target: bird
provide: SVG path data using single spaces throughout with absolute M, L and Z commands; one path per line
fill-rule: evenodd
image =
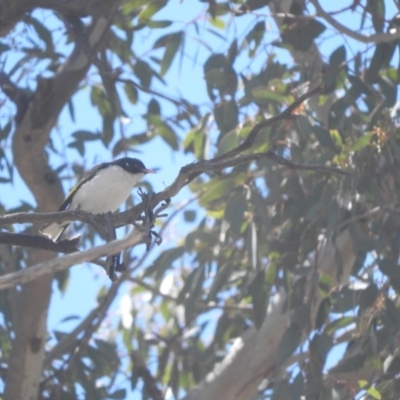
M 145 174 L 152 173 L 156 171 L 146 168 L 141 160 L 135 158 L 125 157 L 111 162 L 103 163 L 95 166 L 82 177 L 69 193 L 61 205 L 58 211 L 72 210 L 78 209 L 95 214 L 114 212 L 126 201 L 130 194 L 133 187 L 142 179 Z M 57 243 L 67 228 L 71 225 L 72 221 L 63 221 L 49 224 L 41 228 L 38 232 Z

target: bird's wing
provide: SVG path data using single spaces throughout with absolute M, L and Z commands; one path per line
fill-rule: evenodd
M 70 205 L 71 205 L 73 197 L 79 188 L 81 187 L 87 182 L 95 176 L 98 171 L 107 167 L 110 163 L 100 163 L 102 164 L 97 165 L 83 175 L 83 176 L 78 182 L 70 191 L 65 199 L 61 205 L 58 211 L 63 211 L 67 210 Z

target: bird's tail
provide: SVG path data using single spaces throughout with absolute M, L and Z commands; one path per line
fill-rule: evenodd
M 41 228 L 39 231 L 42 235 L 47 236 L 47 237 L 55 242 L 58 242 L 62 235 L 69 226 L 70 226 L 71 222 L 64 222 L 62 223 L 52 223 Z

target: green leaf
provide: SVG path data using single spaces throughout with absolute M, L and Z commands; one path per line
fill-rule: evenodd
M 334 292 L 331 296 L 332 308 L 332 312 L 339 313 L 348 311 L 354 309 L 358 304 L 358 300 L 361 290 L 355 290 L 351 289 L 347 286 L 343 286 L 340 290 Z
M 205 276 L 205 271 L 203 266 L 199 266 L 192 271 L 187 278 L 184 286 L 179 294 L 178 299 L 178 303 L 184 302 L 185 310 L 185 320 L 188 325 L 191 322 L 193 314 L 196 310 L 196 306 L 201 297 L 202 293 L 202 287 Z
M 342 45 L 335 50 L 334 50 L 330 56 L 329 61 L 329 63 L 332 68 L 336 68 L 340 66 L 345 63 L 346 59 L 346 49 L 344 45 Z
M 139 21 L 138 19 L 139 24 L 147 24 L 151 19 L 154 14 L 155 14 L 165 6 L 168 2 L 167 0 L 154 0 L 149 2 L 147 6 L 140 12 L 139 17 Z
M 257 329 L 260 329 L 264 321 L 266 314 L 268 303 L 268 292 L 267 285 L 265 281 L 265 271 L 259 271 L 249 286 L 248 291 L 249 295 L 251 295 L 253 308 L 254 322 Z
M 354 323 L 355 322 L 354 317 L 342 317 L 337 319 L 332 322 L 327 322 L 325 330 L 325 332 L 331 335 L 331 334 L 335 333 L 338 329 L 347 327 Z
M 51 52 L 53 51 L 53 41 L 51 32 L 40 22 L 35 18 L 31 16 L 30 16 L 27 21 L 30 25 L 32 25 L 41 40 L 45 43 L 46 47 L 46 51 Z
M 254 96 L 256 100 L 263 100 L 261 101 L 269 100 L 273 101 L 277 103 L 282 104 L 287 100 L 287 96 L 285 96 L 285 95 L 272 90 L 267 87 L 264 86 L 260 86 L 255 88 L 251 90 L 252 95 Z
M 148 22 L 147 25 L 150 28 L 156 29 L 159 28 L 165 28 L 171 25 L 172 23 L 172 21 L 164 20 L 158 20 L 156 21 L 152 20 Z
M 0 131 L 0 141 L 7 138 L 11 131 L 12 125 L 12 121 L 9 121 Z
M 207 183 L 204 187 L 205 191 L 204 195 L 200 199 L 200 204 L 204 205 L 222 197 L 225 197 L 235 185 L 235 181 L 228 179 L 218 180 Z
M 366 83 L 376 83 L 378 79 L 379 73 L 382 68 L 388 66 L 394 54 L 396 47 L 396 45 L 393 41 L 388 43 L 380 43 L 376 45 L 375 50 L 364 78 Z
M 196 211 L 194 210 L 185 210 L 184 213 L 184 218 L 186 222 L 191 222 L 195 221 L 196 217 Z
M 246 197 L 243 192 L 243 190 L 234 192 L 229 198 L 226 205 L 224 219 L 228 222 L 230 226 L 229 231 L 234 239 L 239 239 L 241 226 L 244 220 L 244 214 L 247 208 L 247 202 Z
M 237 104 L 232 98 L 231 100 L 222 102 L 214 109 L 214 114 L 217 125 L 222 134 L 221 139 L 224 133 L 228 132 L 236 128 L 237 124 L 238 126 L 239 119 L 238 115 L 239 111 Z
M 356 353 L 355 355 L 351 356 L 350 356 L 339 361 L 337 365 L 329 370 L 329 372 L 334 373 L 348 373 L 360 369 L 363 365 L 367 356 L 363 353 Z
M 230 264 L 225 264 L 218 268 L 218 272 L 213 280 L 211 287 L 208 294 L 207 302 L 215 300 L 216 297 L 218 293 L 224 286 L 227 282 L 232 272 L 233 266 L 234 268 L 233 264 L 229 263 Z
M 334 344 L 332 337 L 325 333 L 320 334 L 315 334 L 310 343 L 310 349 L 311 357 L 319 366 L 323 367 L 325 363 L 327 355 L 332 348 Z
M 353 151 L 356 152 L 361 150 L 368 146 L 370 143 L 373 133 L 366 133 L 366 134 L 358 139 L 357 139 L 355 143 L 351 145 L 348 149 L 349 151 Z
M 72 135 L 76 140 L 85 141 L 90 141 L 97 140 L 101 138 L 101 135 L 97 133 L 94 133 L 90 131 L 84 130 L 79 130 L 72 133 Z
M 173 262 L 179 258 L 183 255 L 185 250 L 183 246 L 179 246 L 174 248 L 166 250 L 158 256 L 158 257 L 150 267 L 146 268 L 145 272 L 145 276 L 150 276 L 154 274 L 156 280 L 161 279 L 166 270 L 172 267 Z
M 134 66 L 134 72 L 137 77 L 140 81 L 141 85 L 147 88 L 150 86 L 152 78 L 154 74 L 153 70 L 147 62 L 138 59 Z
M 378 261 L 378 265 L 381 272 L 391 278 L 395 279 L 400 278 L 400 269 L 398 266 L 397 262 L 390 258 L 385 258 Z
M 377 33 L 382 33 L 384 28 L 385 22 L 385 5 L 384 0 L 368 0 L 366 9 L 371 15 L 372 20 L 374 28 Z
M 322 300 L 320 304 L 317 312 L 315 326 L 316 324 L 316 329 L 321 329 L 324 324 L 328 319 L 328 317 L 330 312 L 331 304 L 330 299 L 331 298 L 327 297 Z
M 371 283 L 367 288 L 361 291 L 359 298 L 359 304 L 361 308 L 367 308 L 372 306 L 376 300 L 379 294 L 379 290 L 377 286 L 373 283 Z
M 287 359 L 292 355 L 299 345 L 301 341 L 302 335 L 302 331 L 300 327 L 296 324 L 292 323 L 285 331 L 281 340 L 278 348 L 277 363 L 278 366 L 282 366 Z
M 103 124 L 102 135 L 101 137 L 103 142 L 105 146 L 108 146 L 112 140 L 114 135 L 114 126 L 115 116 L 111 114 L 108 114 L 103 116 Z
M 173 60 L 182 43 L 182 40 L 184 37 L 182 32 L 177 32 L 169 35 L 168 34 L 168 38 L 163 58 L 161 62 L 161 66 L 160 75 L 163 77 L 170 67 Z
M 135 10 L 140 8 L 148 4 L 149 2 L 149 0 L 128 0 L 123 4 L 122 9 L 122 10 L 124 14 L 128 14 Z
M 199 245 L 204 248 L 207 247 L 213 246 L 216 242 L 216 238 L 214 234 L 210 232 L 199 229 L 190 233 L 186 236 L 185 243 L 185 248 L 187 252 L 190 252 L 194 250 Z
M 0 42 L 0 54 L 1 54 L 9 50 L 11 48 L 8 45 Z
M 231 94 L 233 98 L 237 88 L 238 80 L 237 74 L 228 60 L 223 54 L 218 53 L 216 54 L 212 54 L 204 64 L 204 76 L 207 83 L 207 89 L 209 96 L 214 101 L 216 97 L 213 89 L 217 89 L 222 97 L 227 94 Z M 231 101 L 233 101 L 232 97 Z
M 69 269 L 64 271 L 60 271 L 55 274 L 55 279 L 57 282 L 57 286 L 59 290 L 62 294 L 64 294 L 68 286 L 70 275 Z
M 283 27 L 283 31 L 281 35 L 282 43 L 286 44 L 290 46 L 295 50 L 301 51 L 305 51 L 309 49 L 314 42 L 315 39 L 324 32 L 326 28 L 324 24 L 315 19 L 304 20 L 300 23 L 296 20 L 290 18 L 290 23 Z
M 210 18 L 209 20 L 210 24 L 216 28 L 221 29 L 225 29 L 226 25 L 224 21 L 220 18 L 216 17 L 214 18 Z
M 397 98 L 398 88 L 396 83 L 394 82 L 389 78 L 385 76 L 378 76 L 378 83 L 385 98 L 384 105 L 384 107 L 392 107 L 396 104 Z
M 316 125 L 312 125 L 312 130 L 315 136 L 322 147 L 325 147 L 336 152 L 337 148 L 331 136 L 329 131 L 327 129 L 320 127 Z
M 382 395 L 380 393 L 376 388 L 372 387 L 370 387 L 367 391 L 367 393 L 375 399 L 380 400 L 382 399 Z
M 147 113 L 152 115 L 159 116 L 161 112 L 161 109 L 160 104 L 156 99 L 152 98 L 148 104 L 148 108 Z M 160 119 L 155 118 L 150 121 L 156 125 L 162 120 Z
M 171 129 L 167 123 L 163 122 L 157 126 L 157 132 L 168 145 L 175 151 L 179 149 L 179 145 L 178 138 L 175 132 Z
M 127 97 L 131 104 L 136 104 L 138 99 L 138 92 L 137 88 L 133 84 L 127 83 L 125 83 L 124 86 L 124 90 Z
M 251 58 L 255 55 L 258 48 L 264 36 L 266 29 L 266 25 L 265 21 L 261 21 L 257 23 L 256 23 L 252 30 L 246 35 L 246 39 L 248 43 L 249 51 L 249 57 Z
M 329 59 L 329 66 L 326 71 L 324 75 L 323 80 L 327 87 L 326 93 L 330 93 L 336 88 L 341 88 L 344 84 L 346 77 L 345 70 L 347 70 L 346 61 L 346 49 L 343 45 L 338 48 L 334 50 Z
M 75 141 L 68 144 L 67 147 L 71 148 L 75 148 L 82 157 L 83 157 L 85 152 L 84 143 L 83 141 Z

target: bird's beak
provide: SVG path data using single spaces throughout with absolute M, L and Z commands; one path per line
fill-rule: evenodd
M 145 168 L 144 169 L 143 167 L 142 172 L 146 174 L 149 173 L 155 173 L 157 172 L 151 169 Z

